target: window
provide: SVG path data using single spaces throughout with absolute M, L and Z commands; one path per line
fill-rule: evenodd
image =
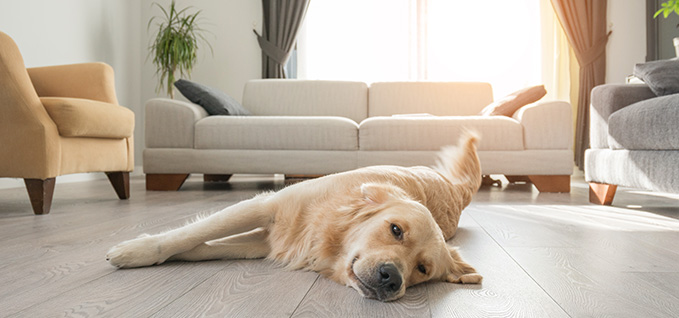
M 419 80 L 442 81 L 481 81 L 492 83 L 496 98 L 529 85 L 541 83 L 540 0 L 488 0 L 484 1 L 448 0 L 319 0 L 311 2 L 303 29 L 298 38 L 299 77 L 309 79 L 354 80 L 370 82 Z

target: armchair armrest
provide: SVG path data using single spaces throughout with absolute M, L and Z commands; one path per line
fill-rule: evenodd
M 60 135 L 66 137 L 83 137 L 119 139 L 132 137 L 135 123 L 134 114 L 132 111 L 122 106 L 86 99 L 55 97 L 43 97 L 39 99 L 56 125 Z
M 572 129 L 571 104 L 561 101 L 551 101 L 549 102 L 540 102 L 525 106 L 518 110 L 513 117 L 521 123 L 524 129 L 524 145 L 526 149 L 571 149 L 573 142 Z
M 27 70 L 37 93 L 39 97 L 65 97 L 89 99 L 114 104 L 118 104 L 115 92 L 114 72 L 111 66 L 104 63 L 84 63 L 77 64 L 29 68 Z
M 191 103 L 175 100 L 160 98 L 156 98 L 148 101 L 145 107 L 145 139 L 147 148 L 194 148 L 194 137 L 195 123 L 199 120 L 208 116 L 207 112 L 201 107 Z
M 594 87 L 591 93 L 590 118 L 590 148 L 609 148 L 608 139 L 608 120 L 611 114 L 625 107 L 640 101 L 656 97 L 656 96 L 646 84 L 607 84 Z

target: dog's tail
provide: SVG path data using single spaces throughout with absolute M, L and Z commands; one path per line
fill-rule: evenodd
M 467 190 L 470 196 L 477 192 L 481 184 L 482 179 L 480 162 L 476 150 L 476 144 L 479 138 L 477 133 L 470 131 L 465 131 L 460 138 L 457 146 L 448 146 L 443 148 L 438 154 L 438 158 L 437 163 L 434 169 L 444 176 L 454 185 L 458 185 Z

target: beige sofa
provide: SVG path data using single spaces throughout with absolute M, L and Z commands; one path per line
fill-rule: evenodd
M 528 176 L 541 191 L 568 192 L 572 170 L 571 106 L 564 101 L 540 102 L 523 107 L 511 117 L 476 115 L 492 101 L 492 88 L 486 83 L 438 82 L 382 82 L 369 85 L 359 82 L 288 80 L 252 80 L 245 85 L 242 103 L 254 116 L 209 116 L 200 106 L 176 100 L 152 99 L 146 103 L 146 148 L 144 152 L 144 171 L 147 177 L 147 190 L 177 190 L 190 173 L 203 173 L 207 178 L 227 179 L 233 173 L 325 175 L 371 165 L 430 165 L 434 163 L 434 155 L 442 146 L 456 144 L 463 129 L 472 129 L 480 134 L 479 154 L 484 174 L 502 174 L 510 176 Z

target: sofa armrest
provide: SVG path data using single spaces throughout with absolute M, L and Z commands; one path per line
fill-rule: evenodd
M 540 102 L 525 106 L 518 110 L 513 117 L 520 122 L 524 130 L 524 147 L 527 149 L 570 149 L 573 143 L 572 128 L 572 112 L 570 103 L 559 101 L 551 101 L 549 102 Z
M 104 63 L 83 63 L 76 64 L 29 68 L 27 70 L 37 93 L 39 97 L 64 97 L 89 99 L 114 104 L 118 104 L 115 91 L 115 85 L 114 72 L 112 67 Z
M 145 107 L 145 139 L 147 148 L 194 148 L 194 137 L 195 123 L 199 120 L 208 116 L 207 112 L 201 107 L 191 103 L 175 100 L 160 98 L 156 98 L 148 101 Z
M 607 84 L 596 86 L 591 93 L 590 118 L 590 148 L 609 148 L 608 139 L 608 120 L 611 114 L 625 107 L 640 101 L 656 97 L 656 96 L 646 84 Z

